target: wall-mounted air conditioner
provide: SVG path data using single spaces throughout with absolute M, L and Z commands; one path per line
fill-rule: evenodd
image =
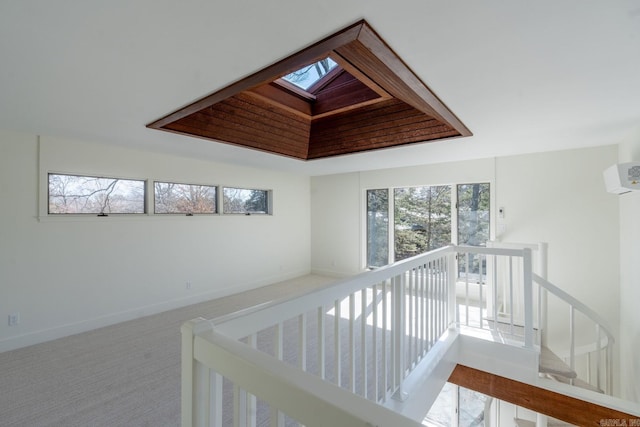
M 606 189 L 608 192 L 616 194 L 623 194 L 632 191 L 640 190 L 640 162 L 630 162 L 626 163 L 616 164 L 606 169 L 603 173 Z

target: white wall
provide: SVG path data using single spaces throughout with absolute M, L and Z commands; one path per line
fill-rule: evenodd
M 619 340 L 621 370 L 624 374 L 621 379 L 621 397 L 634 402 L 640 402 L 640 261 L 640 193 L 633 192 L 618 196 L 620 207 L 620 320 L 621 329 Z M 640 138 L 633 143 L 620 145 L 619 162 L 640 161 Z
M 549 280 L 597 310 L 612 326 L 617 324 L 619 298 L 618 287 L 619 280 L 618 267 L 618 213 L 617 198 L 605 191 L 602 171 L 616 161 L 617 151 L 615 146 L 508 157 L 497 160 L 496 188 L 498 205 L 505 208 L 505 230 L 499 237 L 506 241 L 549 242 Z M 551 308 L 550 316 L 566 317 L 566 312 L 556 313 Z
M 364 244 L 364 193 L 366 189 L 398 186 L 427 185 L 474 182 L 490 182 L 492 186 L 492 216 L 495 225 L 497 208 L 504 207 L 505 217 L 500 223 L 505 227 L 496 231 L 496 238 L 505 241 L 526 243 L 549 242 L 549 279 L 594 309 L 611 324 L 618 335 L 618 312 L 620 304 L 619 275 L 618 198 L 605 191 L 602 175 L 604 169 L 617 161 L 617 146 L 600 147 L 443 164 L 365 172 L 356 174 L 312 178 L 312 187 L 322 189 L 321 196 L 312 191 L 312 269 L 332 271 L 331 259 L 340 259 L 350 262 L 340 271 L 360 272 L 364 264 L 361 248 Z M 550 322 L 566 322 L 568 310 L 557 311 L 552 305 Z M 360 200 L 359 206 L 344 201 Z M 558 335 L 556 339 L 566 343 L 566 339 Z
M 527 242 L 547 242 L 549 246 L 549 261 L 548 276 L 549 280 L 593 309 L 606 320 L 612 328 L 615 336 L 619 336 L 618 319 L 619 303 L 619 267 L 618 203 L 617 197 L 606 192 L 602 175 L 604 169 L 617 161 L 617 146 L 602 147 L 499 158 L 496 167 L 496 192 L 497 204 L 505 210 L 504 224 L 506 229 L 499 237 L 504 241 Z M 549 328 L 549 345 L 558 355 L 568 354 L 568 306 L 549 296 L 549 325 L 565 325 L 565 329 Z M 581 316 L 576 316 L 577 344 L 586 344 L 594 339 L 595 333 L 591 323 Z M 618 379 L 614 376 L 614 384 L 619 385 Z
M 310 211 L 309 178 L 276 172 L 238 167 L 96 144 L 42 137 L 39 151 L 37 136 L 0 131 L 0 324 L 0 351 L 6 350 L 183 305 L 310 273 Z M 270 216 L 168 216 L 60 218 L 39 217 L 46 209 L 46 195 L 38 199 L 38 188 L 45 192 L 47 171 L 147 179 L 170 180 L 189 183 L 226 185 L 273 190 L 274 215 Z M 8 327 L 7 315 L 20 312 L 21 320 L 17 326 Z M 191 290 L 186 289 L 186 281 L 192 284 Z
M 311 236 L 312 246 L 311 251 L 312 271 L 319 274 L 342 276 L 347 276 L 360 272 L 361 240 L 360 220 L 359 215 L 361 202 L 359 177 L 358 173 L 351 173 L 330 176 L 311 178 Z

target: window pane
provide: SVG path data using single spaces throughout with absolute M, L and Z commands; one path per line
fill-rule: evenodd
M 216 205 L 216 186 L 193 185 L 161 182 L 155 182 L 154 187 L 155 204 L 154 208 L 154 212 L 158 214 L 212 214 L 217 212 Z
M 381 189 L 379 190 L 367 190 L 367 267 L 380 267 L 388 264 L 389 244 L 388 234 L 389 210 L 388 189 Z
M 447 381 L 442 389 L 440 393 L 428 412 L 423 421 L 423 425 L 430 427 L 440 427 L 453 425 L 455 410 L 455 401 L 452 399 L 457 398 L 455 386 Z
M 305 90 L 308 89 L 320 80 L 334 68 L 338 65 L 332 59 L 328 57 L 327 58 L 306 66 L 283 77 L 283 79 Z
M 459 409 L 459 419 L 458 424 L 461 426 L 484 426 L 485 413 L 484 413 L 487 396 L 472 390 L 461 387 L 459 387 L 459 401 L 458 405 Z
M 394 190 L 395 216 L 395 239 L 394 243 L 395 251 L 395 261 L 397 261 L 451 244 L 451 186 L 428 186 L 423 187 L 398 188 Z
M 485 246 L 486 242 L 489 238 L 489 183 L 475 183 L 458 185 L 458 243 L 476 246 Z
M 265 190 L 247 189 L 233 188 L 225 187 L 223 191 L 223 213 L 250 214 L 269 214 L 269 208 L 268 201 L 269 191 Z
M 114 178 L 108 178 L 55 174 L 48 174 L 48 192 L 49 196 L 48 205 L 48 214 L 88 214 L 145 213 L 145 181 L 139 180 L 130 180 Z
M 488 183 L 476 183 L 472 184 L 463 184 L 457 186 L 458 196 L 458 244 L 476 246 L 484 246 L 489 239 L 490 223 L 490 187 Z M 472 254 L 467 264 L 466 256 L 462 255 L 459 258 L 459 276 L 464 277 L 468 274 L 469 278 L 478 282 L 483 282 L 486 277 L 486 260 L 478 255 Z

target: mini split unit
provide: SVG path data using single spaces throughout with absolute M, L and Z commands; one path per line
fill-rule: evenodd
M 606 189 L 608 192 L 616 194 L 622 194 L 640 190 L 640 162 L 631 162 L 627 163 L 615 164 L 606 169 L 603 173 Z

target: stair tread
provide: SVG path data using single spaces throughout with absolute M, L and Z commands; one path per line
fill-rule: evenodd
M 539 372 L 549 374 L 569 379 L 573 379 L 577 378 L 577 373 L 570 368 L 561 358 L 554 353 L 546 346 L 542 346 L 541 349 L 539 365 Z
M 532 421 L 518 418 L 514 418 L 515 424 L 516 427 L 536 427 L 536 423 Z
M 604 391 L 593 385 L 581 379 L 576 378 L 572 380 L 574 386 L 588 390 L 594 391 L 600 393 L 604 393 Z M 567 384 L 570 384 L 570 380 L 567 378 L 562 376 L 558 376 L 551 374 L 549 375 L 557 381 Z

